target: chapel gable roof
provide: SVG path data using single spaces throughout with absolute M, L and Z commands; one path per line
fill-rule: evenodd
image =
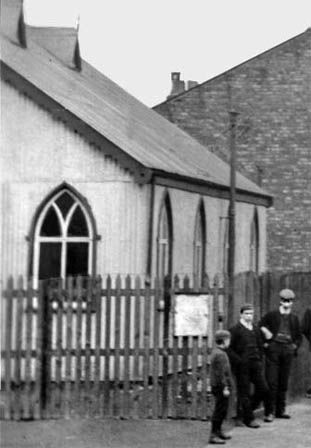
M 228 192 L 230 187 L 230 169 L 228 165 L 189 135 L 143 104 L 85 61 L 80 59 L 79 71 L 70 67 L 72 50 L 78 41 L 73 29 L 47 30 L 40 28 L 26 27 L 27 47 L 15 44 L 8 33 L 1 33 L 2 49 L 1 61 L 3 78 L 9 79 L 12 84 L 26 93 L 57 116 L 73 126 L 79 132 L 85 135 L 102 149 L 117 160 L 127 168 L 137 172 L 141 182 L 149 181 L 156 174 L 166 178 L 175 178 L 189 185 L 194 184 L 206 185 Z M 238 194 L 247 197 L 247 201 L 252 202 L 252 198 L 260 198 L 265 206 L 271 204 L 271 196 L 257 185 L 237 172 L 236 186 Z

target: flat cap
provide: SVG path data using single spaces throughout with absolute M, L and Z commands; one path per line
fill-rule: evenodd
M 229 331 L 225 330 L 217 330 L 215 333 L 215 342 L 217 343 L 224 340 L 225 339 L 229 339 L 231 337 L 231 333 Z
M 254 306 L 253 305 L 249 303 L 246 303 L 242 305 L 240 309 L 240 313 L 244 313 L 242 312 L 249 310 L 254 310 Z
M 290 289 L 282 289 L 279 293 L 280 298 L 283 299 L 294 299 L 295 297 L 295 293 Z

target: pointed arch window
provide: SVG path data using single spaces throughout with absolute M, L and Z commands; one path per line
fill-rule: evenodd
M 250 235 L 250 270 L 256 273 L 258 273 L 259 267 L 259 233 L 258 216 L 257 211 L 255 211 L 253 219 L 252 219 Z
M 64 278 L 71 275 L 74 276 L 80 275 L 85 276 L 92 274 L 95 229 L 87 209 L 80 199 L 69 189 L 62 189 L 51 198 L 43 207 L 36 221 L 35 225 L 33 243 L 34 247 L 33 252 L 33 273 L 35 280 L 40 280 L 50 278 Z
M 170 196 L 166 195 L 161 208 L 160 212 L 158 229 L 157 246 L 157 275 L 159 279 L 163 281 L 166 275 L 171 275 L 172 265 L 172 220 L 170 202 L 169 197 Z
M 222 265 L 223 270 L 223 274 L 226 275 L 229 273 L 229 250 L 230 246 L 229 237 L 229 218 L 230 217 L 226 216 L 222 218 L 221 219 L 223 223 L 223 247 L 222 252 L 223 250 L 222 256 L 223 260 Z
M 206 243 L 206 235 L 205 214 L 203 202 L 201 202 L 196 215 L 195 225 L 194 242 L 194 275 L 197 280 L 199 286 L 202 286 L 203 278 L 205 270 Z

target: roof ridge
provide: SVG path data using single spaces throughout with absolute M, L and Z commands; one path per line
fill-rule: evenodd
M 55 56 L 49 57 L 50 53 L 36 42 L 31 41 L 31 46 L 26 49 L 13 47 L 12 42 L 3 35 L 6 42 L 1 55 L 3 62 L 21 78 L 30 83 L 44 95 L 60 105 L 62 111 L 71 114 L 103 138 L 109 141 L 131 160 L 135 160 L 139 165 L 154 171 L 164 170 L 173 175 L 191 178 L 195 182 L 211 183 L 221 188 L 228 188 L 229 182 L 229 166 L 199 142 L 137 99 L 101 72 L 93 69 L 92 65 L 87 63 L 90 69 L 82 72 L 68 70 L 68 66 L 60 63 Z M 270 194 L 240 173 L 237 178 L 237 189 L 245 193 L 261 197 L 271 198 Z M 42 66 L 40 70 L 34 69 L 42 59 Z M 89 132 L 82 125 L 83 132 Z M 80 90 L 78 95 L 71 94 Z M 129 126 L 132 122 L 136 126 Z
M 217 79 L 228 74 L 244 65 L 273 51 L 284 45 L 288 44 L 292 41 L 303 36 L 307 33 L 311 32 L 311 27 L 308 27 L 305 31 L 294 36 L 278 44 L 277 44 L 270 48 L 263 51 L 263 52 L 259 53 L 254 56 L 224 71 L 200 83 L 193 87 L 178 94 L 168 98 L 152 107 L 153 109 L 165 104 L 178 98 L 188 93 L 189 91 L 197 89 L 204 85 Z

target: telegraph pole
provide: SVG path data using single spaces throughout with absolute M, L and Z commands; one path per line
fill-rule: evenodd
M 236 194 L 236 125 L 238 113 L 239 112 L 231 111 L 229 112 L 230 122 L 230 192 L 229 215 L 229 242 L 228 265 L 229 294 L 228 309 L 228 316 L 229 324 L 231 324 L 230 319 L 232 320 L 234 311 L 234 290 L 235 256 L 235 245 L 236 239 L 235 230 L 236 212 L 235 214 Z

